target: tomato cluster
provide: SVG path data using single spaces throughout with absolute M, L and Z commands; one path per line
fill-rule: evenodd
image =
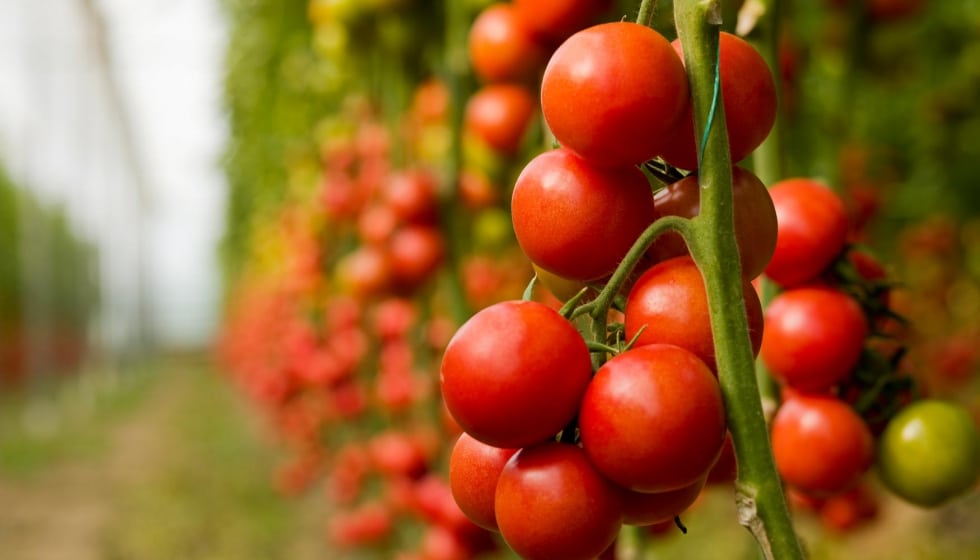
M 956 412 L 930 412 L 931 409 L 958 408 L 951 404 L 926 405 L 926 401 L 909 404 L 914 395 L 912 380 L 902 369 L 903 345 L 896 338 L 902 320 L 892 310 L 890 288 L 885 270 L 870 254 L 848 244 L 850 220 L 844 202 L 828 187 L 812 179 L 794 178 L 775 183 L 770 190 L 779 221 L 776 250 L 764 273 L 780 290 L 767 305 L 760 357 L 782 389 L 782 403 L 770 423 L 773 452 L 780 475 L 799 498 L 796 502 L 820 510 L 822 518 L 832 527 L 847 528 L 874 514 L 874 494 L 862 487 L 864 475 L 876 464 L 884 484 L 900 497 L 920 505 L 936 505 L 971 487 L 979 473 L 977 430 L 971 420 L 955 419 Z M 916 451 L 942 457 L 933 468 L 910 469 Z M 952 447 L 944 450 L 934 448 L 944 436 Z M 916 436 L 902 426 L 917 422 Z
M 589 348 L 574 326 L 551 307 L 534 301 L 504 301 L 481 310 L 457 331 L 445 351 L 440 372 L 442 394 L 449 411 L 465 431 L 457 442 L 450 463 L 450 483 L 459 506 L 476 524 L 499 531 L 507 543 L 523 557 L 593 558 L 611 545 L 621 524 L 649 525 L 674 518 L 695 501 L 723 447 L 726 424 L 720 389 L 712 370 L 691 351 L 666 343 L 647 344 L 623 351 L 603 364 L 593 375 Z M 537 521 L 532 525 L 525 522 L 529 515 Z
M 672 520 L 693 504 L 709 480 L 731 482 L 734 468 L 702 275 L 678 234 L 665 235 L 638 259 L 627 282 L 610 288 L 608 282 L 646 229 L 663 215 L 693 218 L 700 212 L 697 174 L 687 175 L 668 164 L 673 180 L 657 193 L 645 164 L 658 157 L 661 166 L 685 126 L 693 130 L 687 76 L 678 49 L 652 28 L 628 22 L 598 24 L 568 36 L 554 51 L 541 78 L 542 113 L 559 146 L 530 160 L 515 180 L 511 201 L 512 224 L 519 246 L 532 263 L 538 280 L 566 305 L 559 310 L 539 302 L 510 300 L 489 305 L 470 318 L 453 336 L 443 356 L 439 382 L 446 407 L 463 430 L 450 460 L 450 486 L 461 509 L 479 526 L 498 531 L 509 546 L 524 558 L 593 558 L 611 547 L 622 524 L 655 526 Z M 751 280 L 762 273 L 776 246 L 776 214 L 765 186 L 749 170 L 733 168 L 737 240 L 742 261 L 743 287 L 754 353 L 762 343 L 763 311 Z M 770 129 L 776 108 L 771 76 L 760 55 L 739 38 L 723 39 L 722 82 L 735 100 L 728 123 L 741 137 L 732 154 L 741 159 L 761 143 Z M 611 288 L 623 298 L 607 316 L 615 321 L 592 349 L 576 327 L 590 299 Z M 697 169 L 680 149 L 676 167 Z M 739 91 L 737 75 L 749 76 L 748 91 Z

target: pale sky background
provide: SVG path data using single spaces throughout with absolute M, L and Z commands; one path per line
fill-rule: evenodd
M 100 271 L 107 308 L 101 329 L 108 340 L 124 341 L 133 329 L 133 310 L 138 299 L 139 262 L 143 260 L 152 328 L 164 343 L 183 344 L 204 342 L 215 328 L 220 295 L 216 245 L 224 227 L 225 186 L 219 162 L 227 131 L 220 100 L 225 27 L 217 0 L 0 0 L 0 158 L 14 179 L 42 195 L 46 200 L 63 202 L 77 230 L 101 248 Z M 104 20 L 112 70 L 122 93 L 121 105 L 115 102 L 101 71 L 88 5 L 94 6 Z M 133 150 L 128 150 L 120 113 L 130 119 Z M 143 177 L 144 202 L 140 211 L 138 177 Z

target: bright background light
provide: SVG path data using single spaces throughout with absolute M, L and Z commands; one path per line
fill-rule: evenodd
M 132 336 L 143 316 L 153 337 L 166 345 L 196 345 L 207 341 L 216 325 L 220 294 L 217 246 L 222 231 L 226 189 L 219 164 L 226 131 L 222 108 L 222 65 L 225 31 L 217 0 L 3 0 L 0 4 L 0 159 L 15 181 L 40 195 L 46 201 L 63 204 L 76 231 L 99 246 L 104 309 L 99 331 L 111 343 L 120 343 Z

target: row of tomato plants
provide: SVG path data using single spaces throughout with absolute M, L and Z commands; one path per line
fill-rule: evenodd
M 709 22 L 710 10 L 678 2 L 678 31 L 695 46 L 689 54 L 648 26 L 652 2 L 639 6 L 639 23 L 592 24 L 611 15 L 609 2 L 496 3 L 477 13 L 468 32 L 468 57 L 481 85 L 462 107 L 458 75 L 420 83 L 396 128 L 386 127 L 368 98 L 349 102 L 321 140 L 322 173 L 315 197 L 284 210 L 265 241 L 286 258 L 284 274 L 243 282 L 226 329 L 221 354 L 237 378 L 270 415 L 295 454 L 279 475 L 283 490 L 300 491 L 325 473 L 332 510 L 328 531 L 334 545 L 355 548 L 409 543 L 402 557 L 461 558 L 507 545 L 526 558 L 614 556 L 621 524 L 653 526 L 677 522 L 710 479 L 735 486 L 744 518 L 766 552 L 781 558 L 800 554 L 774 468 L 800 503 L 826 512 L 832 503 L 855 519 L 867 515 L 867 493 L 857 491 L 876 456 L 874 438 L 879 436 L 881 477 L 893 492 L 918 504 L 934 505 L 973 487 L 979 462 L 975 426 L 963 411 L 944 402 L 907 403 L 916 396 L 900 367 L 903 348 L 895 339 L 888 280 L 875 260 L 847 243 L 854 233 L 843 201 L 812 179 L 786 180 L 768 189 L 751 170 L 731 166 L 760 146 L 776 119 L 776 85 L 766 62 L 750 44 Z M 781 387 L 781 404 L 771 422 L 772 451 L 751 363 L 761 348 L 761 361 Z M 926 472 L 911 465 L 919 446 L 957 437 L 956 453 Z M 901 422 L 918 422 L 932 436 L 924 443 L 902 436 Z M 758 277 L 778 292 L 763 312 Z M 312 2 L 310 15 L 333 22 L 322 2 Z M 447 25 L 469 20 L 459 7 L 446 13 Z M 446 68 L 455 68 L 457 50 L 448 49 Z

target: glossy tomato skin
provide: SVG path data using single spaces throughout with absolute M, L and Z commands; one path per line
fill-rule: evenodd
M 735 35 L 723 31 L 720 35 L 720 67 L 722 96 L 732 162 L 736 163 L 744 159 L 764 141 L 775 123 L 777 108 L 777 100 L 775 84 L 771 71 L 763 58 L 751 44 Z M 694 170 L 698 165 L 696 143 L 702 137 L 698 133 L 696 141 L 691 106 L 688 102 L 685 112 L 668 133 L 673 140 L 666 144 L 660 155 L 670 164 L 683 169 Z M 683 50 L 679 39 L 671 44 L 683 61 Z
M 579 416 L 579 428 L 583 447 L 595 467 L 611 480 L 630 490 L 645 492 L 665 492 L 685 487 L 703 479 L 719 456 L 726 433 L 726 418 L 719 385 L 714 375 L 698 357 L 683 348 L 667 344 L 654 344 L 633 348 L 614 357 L 599 368 L 583 399 Z
M 881 480 L 888 489 L 908 502 L 924 507 L 935 507 L 975 487 L 980 476 L 980 438 L 975 421 L 966 409 L 954 403 L 933 399 L 927 399 L 908 405 L 892 419 L 879 439 L 877 467 Z
M 660 343 L 674 344 L 694 353 L 714 371 L 716 364 L 706 292 L 701 274 L 691 257 L 683 256 L 666 260 L 651 267 L 638 278 L 627 296 L 625 311 L 625 334 L 628 341 L 639 334 L 636 345 Z M 757 354 L 763 337 L 763 314 L 759 297 L 749 281 L 743 279 L 743 291 L 753 352 Z
M 681 514 L 697 501 L 706 483 L 705 477 L 689 485 L 675 490 L 658 493 L 644 493 L 623 489 L 622 497 L 624 524 L 640 526 L 646 526 L 668 521 Z
M 597 165 L 608 166 L 634 165 L 656 156 L 670 139 L 665 134 L 682 112 L 688 97 L 687 78 L 680 60 L 665 38 L 649 27 L 629 22 L 615 22 L 593 26 L 572 35 L 555 51 L 544 72 L 541 88 L 541 100 L 544 117 L 559 143 Z
M 736 166 L 732 169 L 733 193 L 734 233 L 739 250 L 742 276 L 750 280 L 760 275 L 765 269 L 775 250 L 778 227 L 774 205 L 766 187 L 752 172 Z M 662 216 L 673 215 L 689 218 L 697 216 L 700 210 L 700 189 L 697 176 L 693 174 L 657 192 L 654 199 L 658 214 Z M 660 260 L 688 254 L 687 246 L 679 234 L 671 232 L 659 237 L 651 248 L 651 252 Z
M 636 167 L 600 168 L 591 165 L 568 150 L 560 148 L 539 155 L 526 165 L 515 182 L 511 205 L 514 232 L 523 251 L 533 263 L 559 276 L 574 280 L 593 280 L 611 273 L 646 227 L 655 219 L 653 196 L 646 177 Z
M 450 456 L 449 467 L 449 484 L 456 503 L 471 521 L 484 529 L 496 531 L 497 525 L 494 504 L 497 481 L 506 463 L 517 450 L 510 448 L 499 448 L 487 445 L 464 433 L 458 438 Z
M 519 16 L 530 30 L 556 46 L 573 34 L 596 22 L 597 18 L 607 11 L 613 4 L 613 0 L 513 0 L 514 7 Z
M 468 41 L 469 54 L 474 72 L 483 82 L 510 82 L 526 84 L 533 84 L 546 64 L 549 50 L 532 35 L 511 4 L 502 2 L 489 5 L 479 14 L 471 26 Z
M 490 306 L 478 312 L 460 327 L 447 346 L 441 363 L 440 378 L 442 393 L 447 408 L 463 429 L 476 439 L 493 446 L 514 448 L 523 447 L 546 440 L 561 431 L 575 415 L 591 376 L 591 358 L 584 341 L 574 326 L 548 306 L 537 302 L 505 301 Z
M 817 181 L 805 178 L 793 178 L 778 182 L 770 187 L 770 194 L 775 207 L 778 224 L 776 248 L 765 272 L 770 279 L 784 287 L 802 284 L 817 277 L 844 249 L 848 228 L 848 221 L 846 209 L 841 199 L 828 188 Z
M 760 355 L 773 377 L 788 386 L 801 391 L 814 392 L 826 391 L 847 378 L 858 363 L 869 328 L 866 318 L 859 304 L 847 294 L 835 288 L 821 285 L 807 285 L 783 291 L 771 301 L 765 312 L 765 328 Z
M 810 495 L 818 497 L 833 495 L 852 488 L 873 463 L 875 450 L 872 434 L 861 418 L 849 405 L 831 395 L 796 394 L 782 403 L 771 424 L 771 438 L 774 457 L 779 474 L 786 483 Z
M 622 513 L 617 488 L 596 471 L 580 447 L 569 444 L 549 442 L 523 449 L 509 459 L 499 478 L 495 498 L 496 514 L 500 532 L 507 544 L 525 560 L 541 559 L 590 560 L 602 553 L 616 538 L 622 523 Z
M 510 156 L 518 151 L 537 109 L 537 101 L 532 93 L 525 87 L 512 84 L 491 84 L 483 87 L 473 94 L 467 102 L 464 120 L 464 129 L 466 133 L 471 134 L 499 153 Z

